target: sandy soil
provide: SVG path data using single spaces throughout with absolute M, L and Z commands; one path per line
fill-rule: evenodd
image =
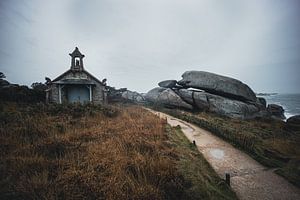
M 274 173 L 272 169 L 268 169 L 260 164 L 243 152 L 237 149 L 228 143 L 217 137 L 205 130 L 195 126 L 189 123 L 160 112 L 150 111 L 163 118 L 167 118 L 168 123 L 172 126 L 180 125 L 183 132 L 190 141 L 195 141 L 198 149 L 204 156 L 221 178 L 225 179 L 225 173 L 229 173 L 231 177 L 231 187 L 236 193 L 239 199 L 256 199 L 260 200 L 271 199 L 276 199 L 281 200 L 288 199 L 295 200 L 300 199 L 300 190 L 278 175 Z

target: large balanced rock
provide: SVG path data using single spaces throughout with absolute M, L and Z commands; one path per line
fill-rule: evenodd
M 162 81 L 158 83 L 159 86 L 165 88 L 174 88 L 176 86 L 177 82 L 176 80 L 164 80 L 166 81 Z
M 169 89 L 163 88 L 155 88 L 151 90 L 146 94 L 146 100 L 147 100 L 158 105 L 161 105 L 169 107 L 176 107 L 188 109 L 193 109 L 193 106 L 187 103 L 180 98 L 172 89 L 168 88 Z
M 182 75 L 182 79 L 177 83 L 187 88 L 195 88 L 200 89 L 213 94 L 238 100 L 247 101 L 251 101 L 256 102 L 256 94 L 252 91 L 250 87 L 238 80 L 232 78 L 219 75 L 212 73 L 201 71 L 187 71 Z
M 290 129 L 288 130 L 300 131 L 300 115 L 296 115 L 294 116 L 293 116 L 287 119 L 286 124 L 286 128 Z
M 121 96 L 123 97 L 121 98 L 137 103 L 141 103 L 145 102 L 145 98 L 140 94 L 137 92 L 135 92 L 127 90 L 123 92 Z
M 284 110 L 282 106 L 275 104 L 269 104 L 267 107 L 267 111 L 272 117 L 282 119 L 286 119 L 285 115 L 284 114 Z

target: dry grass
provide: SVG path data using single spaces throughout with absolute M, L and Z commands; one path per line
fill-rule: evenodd
M 22 105 L 7 103 L 1 103 L 0 108 L 0 148 L 0 199 L 7 199 L 183 199 L 189 196 L 187 192 L 194 185 L 178 167 L 182 157 L 179 150 L 175 148 L 175 140 L 171 140 L 166 131 L 166 122 L 138 107 L 106 107 L 71 105 L 62 106 L 58 105 Z M 201 189 L 202 196 L 211 197 L 218 196 L 229 199 L 235 197 L 229 188 L 216 186 L 219 180 L 211 169 L 202 181 L 213 189 Z M 215 196 L 213 191 L 217 191 Z

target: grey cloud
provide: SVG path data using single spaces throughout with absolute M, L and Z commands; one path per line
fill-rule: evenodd
M 0 70 L 6 72 L 9 80 L 29 85 L 35 81 L 42 81 L 45 76 L 54 77 L 68 69 L 70 63 L 68 54 L 77 45 L 86 56 L 85 61 L 85 67 L 101 79 L 107 77 L 109 84 L 118 87 L 125 87 L 142 92 L 146 92 L 156 85 L 158 81 L 165 79 L 180 79 L 181 74 L 187 70 L 204 70 L 231 76 L 242 80 L 259 92 L 299 92 L 300 81 L 296 74 L 300 72 L 299 66 L 300 42 L 299 1 L 295 0 L 284 1 L 236 0 L 221 1 L 217 0 L 163 0 L 159 1 L 147 0 L 110 0 L 92 1 L 70 0 L 61 1 L 55 0 L 49 2 L 36 0 L 26 1 L 19 1 L 11 0 L 0 4 L 0 41 L 3 52 L 16 57 L 12 58 L 0 53 Z M 19 76 L 20 73 L 27 76 Z M 15 12 L 10 9 L 14 8 Z

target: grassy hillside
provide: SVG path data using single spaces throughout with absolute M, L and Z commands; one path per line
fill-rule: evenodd
M 171 128 L 162 120 L 141 108 L 133 106 L 125 106 L 104 107 L 89 105 L 84 106 L 78 105 L 49 105 L 39 104 L 31 105 L 7 103 L 0 103 L 0 199 L 236 199 L 235 195 L 216 174 L 200 154 L 185 138 L 179 128 Z
M 195 124 L 210 131 L 251 155 L 252 157 L 266 166 L 276 168 L 276 172 L 300 188 L 300 135 L 298 132 L 294 132 L 285 129 L 285 125 L 283 121 L 273 120 L 274 119 L 262 120 L 245 120 L 233 119 L 222 117 L 212 114 L 203 112 L 199 113 L 192 113 L 173 109 L 157 108 L 158 109 L 174 116 Z

